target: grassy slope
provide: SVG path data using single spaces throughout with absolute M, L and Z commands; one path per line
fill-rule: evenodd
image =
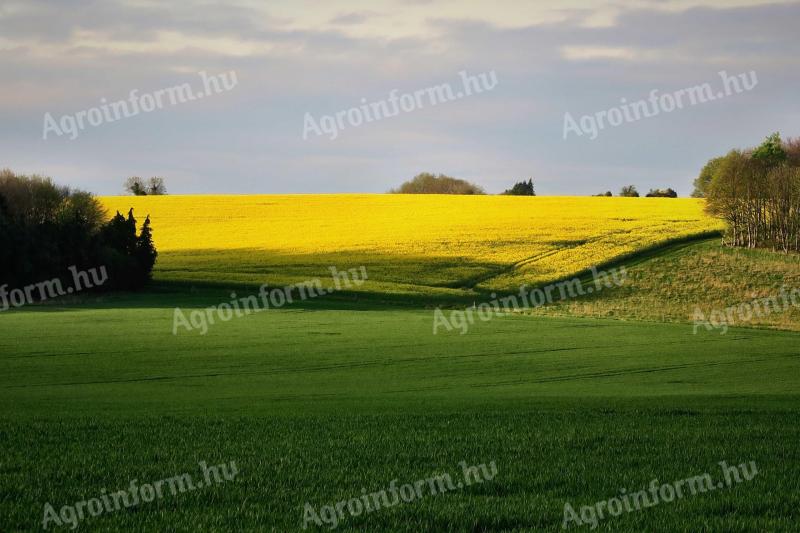
M 761 250 L 734 249 L 721 247 L 718 238 L 679 244 L 621 263 L 627 267 L 628 279 L 623 286 L 606 289 L 602 293 L 577 300 L 563 302 L 537 310 L 536 314 L 609 317 L 656 321 L 691 322 L 695 309 L 699 308 L 707 318 L 713 310 L 720 310 L 759 298 L 779 296 L 781 287 L 800 290 L 800 256 L 793 254 L 789 255 Z M 790 306 L 786 311 L 770 313 L 761 318 L 756 317 L 740 325 L 771 327 L 800 331 L 800 308 Z
M 734 329 L 726 336 L 692 336 L 687 326 L 511 316 L 477 324 L 468 334 L 431 335 L 432 312 L 339 302 L 311 302 L 307 307 L 257 314 L 213 327 L 206 336 L 171 333 L 172 306 L 199 307 L 225 300 L 223 291 L 113 297 L 71 308 L 46 307 L 4 314 L 0 319 L 0 401 L 6 406 L 0 424 L 0 530 L 39 528 L 45 501 L 58 506 L 126 486 L 132 480 L 153 481 L 184 472 L 198 475 L 197 462 L 236 461 L 242 475 L 235 481 L 84 522 L 92 528 L 289 531 L 298 528 L 304 502 L 321 505 L 383 488 L 394 478 L 407 483 L 445 471 L 456 477 L 460 464 L 496 463 L 500 472 L 491 482 L 345 521 L 339 530 L 402 531 L 500 531 L 560 530 L 564 503 L 585 504 L 617 495 L 621 487 L 639 491 L 653 478 L 668 482 L 707 472 L 719 479 L 718 461 L 756 461 L 760 474 L 754 481 L 613 519 L 602 526 L 621 531 L 662 530 L 790 531 L 799 516 L 798 397 L 800 361 L 796 356 L 797 333 Z

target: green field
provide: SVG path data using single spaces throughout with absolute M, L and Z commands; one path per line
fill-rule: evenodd
M 41 529 L 45 503 L 57 508 L 108 492 L 185 473 L 200 477 L 199 460 L 212 465 L 234 461 L 240 474 L 232 481 L 80 521 L 80 527 L 91 530 L 282 531 L 299 530 L 306 502 L 317 508 L 388 487 L 391 482 L 410 483 L 446 472 L 458 480 L 462 461 L 469 465 L 496 463 L 497 473 L 491 480 L 373 512 L 339 519 L 337 531 L 561 531 L 565 502 L 576 508 L 647 487 L 652 479 L 669 482 L 707 473 L 720 480 L 720 460 L 732 465 L 754 461 L 759 474 L 751 481 L 598 521 L 602 531 L 792 531 L 800 517 L 800 429 L 800 362 L 797 332 L 733 328 L 726 334 L 693 330 L 690 324 L 514 314 L 476 323 L 465 336 L 452 331 L 432 335 L 433 309 L 418 302 L 402 307 L 362 296 L 320 300 L 255 314 L 211 326 L 208 333 L 172 332 L 173 308 L 197 309 L 229 300 L 228 290 L 161 283 L 145 294 L 104 296 L 7 312 L 0 315 L 0 400 L 5 407 L 0 423 L 0 531 Z

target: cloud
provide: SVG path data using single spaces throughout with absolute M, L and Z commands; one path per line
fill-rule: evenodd
M 376 16 L 375 12 L 354 12 L 352 13 L 342 14 L 335 17 L 330 20 L 330 24 L 335 25 L 353 25 L 362 24 Z
M 55 178 L 101 192 L 119 192 L 119 184 L 128 174 L 174 174 L 182 191 L 274 192 L 326 190 L 384 191 L 408 173 L 427 169 L 466 176 L 501 191 L 514 173 L 541 178 L 548 193 L 594 193 L 642 179 L 642 190 L 656 185 L 688 190 L 688 177 L 707 159 L 730 147 L 753 144 L 775 129 L 798 136 L 790 119 L 798 114 L 794 88 L 800 84 L 796 63 L 800 47 L 795 30 L 800 8 L 796 3 L 618 1 L 610 7 L 590 8 L 585 1 L 566 1 L 550 6 L 534 2 L 505 2 L 475 5 L 450 0 L 409 4 L 392 1 L 325 3 L 314 11 L 294 2 L 154 2 L 79 0 L 65 9 L 60 1 L 4 2 L 0 8 L 0 69 L 9 74 L 0 88 L 0 144 L 5 165 L 52 174 Z M 606 131 L 597 141 L 561 139 L 564 112 L 578 115 L 616 106 L 622 97 L 638 100 L 654 89 L 669 91 L 716 79 L 720 69 L 733 73 L 756 70 L 760 83 L 752 93 Z M 240 82 L 236 89 L 214 98 L 96 128 L 75 140 L 41 140 L 43 113 L 68 114 L 127 96 L 131 89 L 150 91 L 194 81 L 201 70 L 213 73 L 236 70 Z M 348 130 L 337 141 L 302 141 L 303 114 L 326 114 L 385 97 L 393 89 L 412 91 L 445 82 L 458 83 L 459 70 L 475 73 L 495 70 L 501 83 L 489 93 Z

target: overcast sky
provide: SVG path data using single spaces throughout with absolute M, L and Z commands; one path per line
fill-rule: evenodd
M 755 145 L 771 132 L 800 137 L 800 5 L 795 2 L 659 0 L 577 1 L 286 1 L 164 2 L 141 0 L 95 1 L 0 0 L 0 166 L 24 173 L 38 173 L 99 194 L 120 194 L 126 176 L 164 176 L 170 193 L 383 192 L 424 170 L 471 180 L 498 193 L 517 180 L 533 177 L 539 194 L 591 194 L 633 183 L 641 190 L 671 186 L 684 196 L 703 162 L 732 148 Z M 630 102 L 709 83 L 715 93 L 723 90 L 719 70 L 732 75 L 754 72 L 758 83 L 749 90 L 600 130 L 595 140 L 572 131 L 564 138 L 565 112 L 576 120 Z M 460 71 L 476 74 L 494 72 L 497 82 L 490 90 L 430 106 L 426 100 L 416 109 L 356 126 L 346 122 L 335 140 L 309 130 L 308 116 L 318 125 L 323 117 L 368 103 L 446 83 L 461 93 Z M 235 86 L 210 96 L 95 125 L 85 123 L 75 140 L 61 128 L 80 112 L 109 103 L 189 83 L 197 93 L 203 89 L 199 74 L 235 73 Z

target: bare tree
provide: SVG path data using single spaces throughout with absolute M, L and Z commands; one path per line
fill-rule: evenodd
M 135 176 L 128 178 L 125 182 L 125 190 L 129 192 L 134 195 L 139 196 L 146 195 L 147 193 L 146 187 L 143 179 L 139 177 Z
M 148 182 L 147 189 L 147 195 L 163 195 L 167 194 L 165 183 L 163 178 L 159 177 L 151 177 Z

